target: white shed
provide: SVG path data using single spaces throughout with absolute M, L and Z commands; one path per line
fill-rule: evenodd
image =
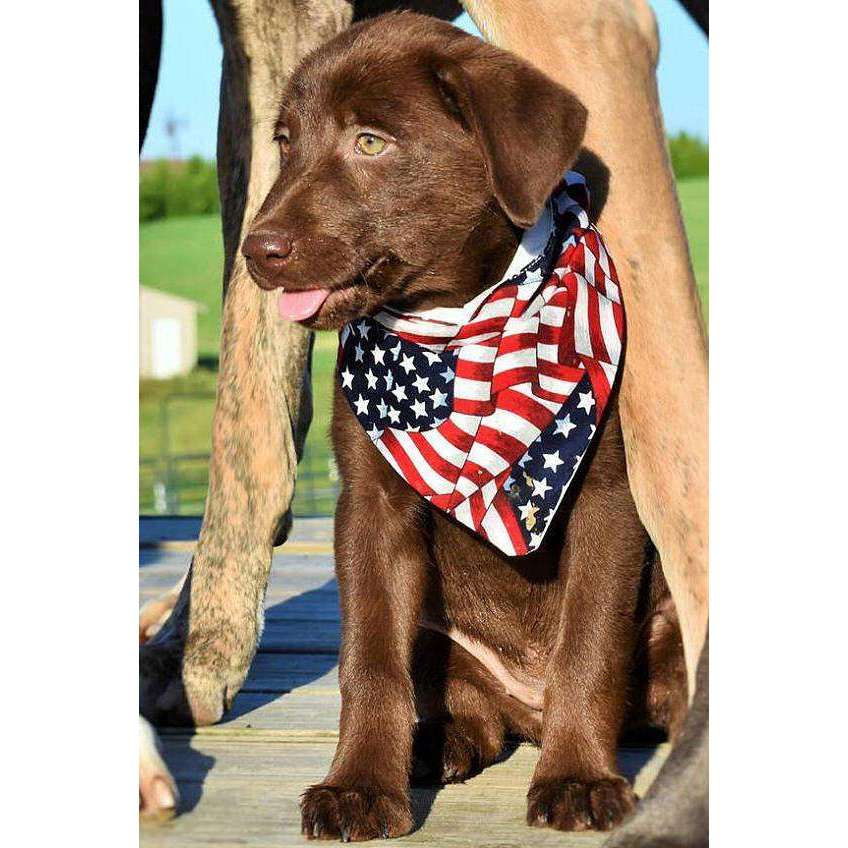
M 197 364 L 198 349 L 197 344 L 197 313 L 205 309 L 204 304 L 146 287 L 140 286 L 139 378 L 164 379 L 188 374 Z

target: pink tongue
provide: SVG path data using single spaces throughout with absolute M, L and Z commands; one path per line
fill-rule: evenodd
M 281 317 L 294 321 L 301 321 L 315 314 L 330 294 L 329 289 L 314 289 L 300 292 L 281 292 L 278 301 L 278 310 Z

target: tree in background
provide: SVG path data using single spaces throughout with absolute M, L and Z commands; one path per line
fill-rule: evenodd
M 669 138 L 669 147 L 673 171 L 678 180 L 700 177 L 707 177 L 709 173 L 709 146 L 700 139 L 685 132 L 681 132 L 674 136 Z
M 203 160 L 199 155 L 186 160 L 160 160 L 143 164 L 140 174 L 139 201 L 139 221 L 150 221 L 164 218 L 218 213 L 220 209 L 216 169 L 215 163 Z

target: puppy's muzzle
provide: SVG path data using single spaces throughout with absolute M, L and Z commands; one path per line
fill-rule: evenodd
M 274 280 L 284 269 L 292 253 L 293 247 L 293 240 L 283 233 L 266 231 L 250 232 L 242 244 L 242 252 L 246 259 L 248 270 L 259 285 L 265 288 L 276 288 Z

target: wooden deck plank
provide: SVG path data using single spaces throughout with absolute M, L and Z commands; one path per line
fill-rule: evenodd
M 338 596 L 334 581 L 301 591 L 279 592 L 270 593 L 266 600 L 265 622 L 267 627 L 272 623 L 287 621 L 309 621 L 338 624 L 340 615 L 339 611 Z M 161 593 L 161 589 L 143 590 L 139 595 L 142 603 Z
M 334 577 L 332 556 L 326 555 L 298 555 L 276 555 L 272 566 L 269 585 L 287 583 L 293 578 L 303 579 L 313 577 L 317 579 L 322 576 L 327 580 Z M 154 552 L 147 552 L 151 555 L 139 557 L 143 586 L 160 583 L 165 587 L 170 586 L 184 574 L 191 560 L 191 555 Z
M 260 651 L 284 651 L 308 653 L 320 652 L 337 653 L 339 648 L 341 626 L 339 621 L 312 621 L 307 618 L 292 618 L 294 619 L 270 620 L 266 621 L 260 644 Z
M 249 675 L 242 689 L 243 692 L 274 692 L 282 694 L 294 690 L 298 692 L 306 692 L 315 689 L 338 691 L 338 669 L 337 660 L 334 655 L 320 654 L 288 654 L 258 653 L 255 659 Z
M 241 692 L 235 698 L 232 709 L 214 728 L 205 728 L 204 732 L 249 729 L 290 732 L 294 732 L 299 736 L 314 731 L 324 736 L 337 733 L 340 708 L 340 696 L 337 689 L 328 688 L 322 691 L 298 691 L 281 695 L 274 693 Z
M 311 560 L 306 556 L 287 559 L 277 556 L 271 571 L 268 588 L 268 599 L 297 594 L 326 587 L 327 590 L 335 590 L 335 579 L 332 557 L 315 555 Z M 170 589 L 184 574 L 190 562 L 190 557 L 182 556 L 165 560 L 150 561 L 140 567 L 140 593 L 157 594 Z
M 142 547 L 177 541 L 194 542 L 198 537 L 202 522 L 201 517 L 191 516 L 142 516 L 139 520 L 139 540 Z M 300 518 L 294 521 L 288 537 L 288 542 L 332 541 L 333 521 L 332 516 L 324 518 Z
M 323 778 L 332 757 L 335 743 L 329 741 L 308 743 L 235 740 L 197 737 L 165 737 L 165 751 L 189 811 L 165 826 L 142 830 L 142 845 L 146 848 L 170 848 L 206 845 L 301 846 L 307 844 L 301 835 L 298 802 L 301 791 Z M 524 825 L 525 795 L 538 754 L 531 746 L 521 745 L 504 760 L 465 783 L 439 789 L 414 789 L 413 800 L 417 830 L 397 843 L 424 846 L 488 846 L 504 848 L 533 845 L 584 848 L 601 844 L 604 834 L 568 834 L 528 828 Z M 626 774 L 635 775 L 637 792 L 644 792 L 666 752 L 640 748 L 622 753 L 621 765 Z

